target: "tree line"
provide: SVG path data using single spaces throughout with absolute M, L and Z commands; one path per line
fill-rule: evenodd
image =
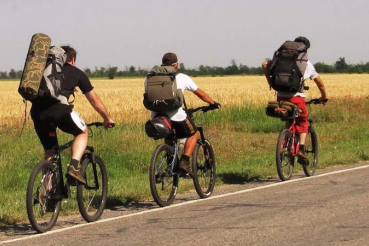
M 248 67 L 247 65 L 239 64 L 234 60 L 232 60 L 230 65 L 226 67 L 214 66 L 207 66 L 201 65 L 196 68 L 186 68 L 183 62 L 179 64 L 179 71 L 190 76 L 216 76 L 239 75 L 262 75 L 263 71 L 261 67 Z M 150 69 L 144 69 L 140 67 L 136 68 L 135 66 L 128 66 L 123 70 L 118 70 L 118 68 L 109 66 L 110 67 L 102 67 L 92 70 L 89 68 L 85 68 L 84 71 L 89 78 L 97 78 L 106 77 L 110 79 L 117 77 L 141 77 L 146 76 Z M 320 62 L 314 64 L 316 70 L 320 73 L 369 73 L 369 62 L 358 64 L 347 64 L 345 57 L 340 57 L 335 63 L 331 65 Z M 20 79 L 22 75 L 22 70 L 11 69 L 9 72 L 4 71 L 0 71 L 0 79 Z

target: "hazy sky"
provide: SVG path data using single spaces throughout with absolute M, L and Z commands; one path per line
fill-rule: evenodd
M 271 57 L 274 51 L 286 40 L 290 40 L 301 35 L 309 38 L 312 46 L 308 53 L 313 64 L 319 61 L 332 64 L 340 57 L 345 57 L 348 63 L 369 62 L 369 0 L 311 0 L 307 1 L 285 0 L 133 0 L 0 0 L 0 71 L 8 71 L 12 68 L 17 70 L 22 69 L 31 37 L 35 33 L 41 32 L 51 36 L 53 45 L 71 45 L 78 51 L 77 66 L 83 69 L 87 67 L 116 66 L 121 69 L 131 65 L 138 67 L 147 68 L 160 63 L 162 55 L 169 51 L 177 53 L 179 60 L 189 68 L 194 68 L 200 65 L 228 66 L 233 58 L 240 64 L 251 66 L 259 66 L 264 58 Z

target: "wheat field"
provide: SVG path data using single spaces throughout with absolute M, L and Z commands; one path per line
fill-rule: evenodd
M 275 95 L 274 91 L 270 90 L 263 76 L 230 76 L 228 77 L 197 77 L 193 78 L 198 85 L 215 100 L 221 103 L 223 108 L 251 106 L 263 106 L 270 100 L 274 99 Z M 107 108 L 112 117 L 118 124 L 125 123 L 141 123 L 148 119 L 148 112 L 142 105 L 143 84 L 144 78 L 138 78 L 130 79 L 124 78 L 111 80 L 104 79 L 98 80 L 92 80 L 93 86 Z M 340 98 L 360 98 L 369 96 L 369 74 L 332 74 L 323 74 L 321 77 L 325 84 L 328 97 L 332 100 Z M 19 83 L 16 81 L 0 81 L 0 124 L 1 128 L 15 127 L 19 128 L 23 124 L 25 112 L 27 113 L 27 118 L 30 106 L 29 102 L 26 111 L 23 101 L 17 90 Z M 81 113 L 86 122 L 100 120 L 99 116 L 93 109 L 80 91 L 76 92 L 75 106 L 75 110 Z M 313 81 L 307 81 L 306 85 L 310 86 L 310 90 L 306 92 L 309 98 L 321 96 Z M 191 93 L 187 92 L 185 93 L 187 104 L 191 106 L 197 106 L 202 103 Z M 27 127 L 31 125 L 31 121 L 27 119 Z

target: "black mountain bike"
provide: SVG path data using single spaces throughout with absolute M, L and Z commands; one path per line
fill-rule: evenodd
M 104 162 L 99 156 L 94 153 L 94 149 L 91 145 L 86 147 L 86 152 L 81 159 L 81 166 L 80 171 L 87 183 L 86 185 L 81 184 L 74 180 L 67 178 L 66 182 L 64 181 L 62 168 L 61 157 L 60 153 L 72 146 L 73 140 L 63 145 L 54 147 L 55 153 L 50 161 L 46 160 L 39 163 L 33 170 L 29 178 L 26 195 L 26 200 L 27 214 L 32 227 L 39 232 L 45 232 L 51 229 L 56 223 L 61 207 L 61 203 L 62 199 L 70 197 L 70 186 L 77 186 L 77 199 L 79 211 L 86 222 L 92 222 L 98 220 L 101 216 L 106 205 L 108 188 L 107 174 Z M 99 122 L 87 124 L 88 127 L 94 126 L 98 127 L 103 125 Z
M 170 205 L 174 201 L 178 186 L 178 182 L 180 173 L 177 170 L 179 163 L 177 137 L 173 131 L 166 139 L 166 143 L 157 146 L 153 154 L 150 162 L 149 173 L 150 187 L 152 196 L 157 204 L 162 207 Z M 212 195 L 215 184 L 215 176 L 216 172 L 215 165 L 215 155 L 211 143 L 206 139 L 203 131 L 203 127 L 196 127 L 200 133 L 200 137 L 197 142 L 195 149 L 192 155 L 192 161 L 191 166 L 193 174 L 193 180 L 196 191 L 201 198 L 206 198 Z M 187 112 L 190 118 L 194 119 L 194 113 L 200 111 L 204 113 L 211 110 L 208 106 L 204 106 L 193 109 L 188 109 Z

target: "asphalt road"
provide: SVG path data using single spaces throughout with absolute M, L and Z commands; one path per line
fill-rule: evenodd
M 281 183 L 274 179 L 269 182 L 257 183 L 229 188 L 226 192 L 204 200 L 184 199 L 180 202 L 163 209 L 157 207 L 126 211 L 118 217 L 111 216 L 91 224 L 77 223 L 60 229 L 56 228 L 45 234 L 31 234 L 30 229 L 13 228 L 14 232 L 0 238 L 0 244 L 13 245 L 159 245 L 294 245 L 369 245 L 369 165 L 353 167 L 344 167 L 350 170 L 340 170 L 332 169 L 320 172 L 312 178 L 304 178 L 297 175 L 297 179 Z

